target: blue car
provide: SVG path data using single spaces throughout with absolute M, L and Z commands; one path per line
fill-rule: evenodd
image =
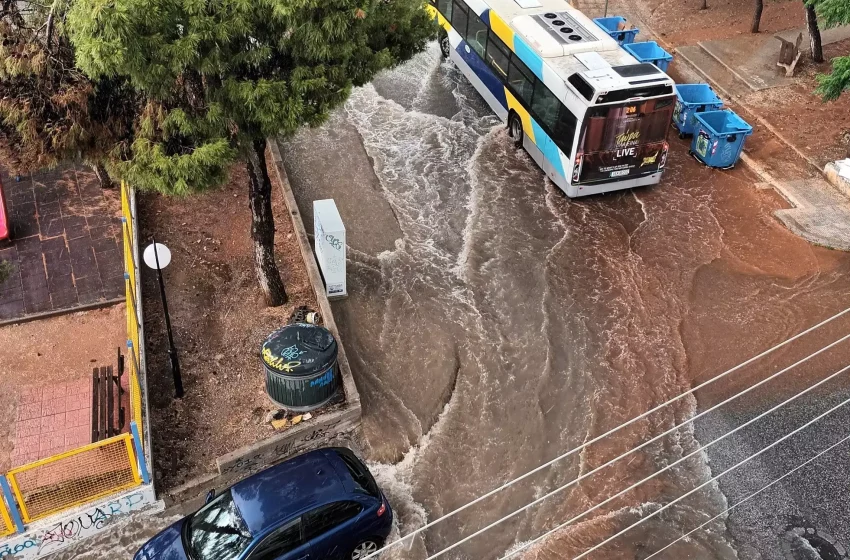
M 209 496 L 207 504 L 197 512 L 173 524 L 146 543 L 135 555 L 135 560 L 359 560 L 378 550 L 383 544 L 391 529 L 393 515 L 388 502 L 365 465 L 347 448 L 326 448 L 304 454 L 265 470 L 235 485 L 217 496 Z

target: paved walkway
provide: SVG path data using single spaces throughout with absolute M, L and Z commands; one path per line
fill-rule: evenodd
M 809 50 L 810 40 L 807 29 L 794 29 L 772 35 L 768 34 L 746 34 L 727 39 L 701 42 L 697 45 L 724 66 L 726 70 L 742 80 L 753 91 L 789 85 L 794 81 L 786 77 L 785 70 L 776 65 L 781 44 L 775 36 L 780 36 L 794 43 L 799 35 L 803 36 L 800 50 Z M 825 46 L 845 39 L 850 38 L 850 26 L 822 30 L 822 44 Z
M 11 262 L 14 269 L 12 276 L 0 286 L 0 323 L 38 313 L 71 309 L 96 302 L 121 298 L 124 292 L 119 192 L 115 191 L 102 191 L 94 174 L 78 166 L 67 166 L 45 173 L 23 177 L 17 181 L 0 169 L 0 176 L 7 201 L 13 240 L 0 242 L 0 259 Z

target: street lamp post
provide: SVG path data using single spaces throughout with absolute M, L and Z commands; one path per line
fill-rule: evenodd
M 168 352 L 170 364 L 175 390 L 175 396 L 181 399 L 184 395 L 182 380 L 177 352 L 174 342 L 163 277 L 162 274 L 162 269 L 167 267 L 171 260 L 171 252 L 165 245 L 157 243 L 153 237 L 151 244 L 144 250 L 143 259 L 147 266 L 157 272 L 160 295 L 166 326 L 169 347 Z

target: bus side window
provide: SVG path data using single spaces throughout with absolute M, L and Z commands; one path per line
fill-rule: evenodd
M 509 50 L 497 35 L 490 30 L 486 52 L 486 59 L 489 64 L 503 80 L 507 77 L 508 66 L 509 62 Z
M 468 29 L 466 35 L 466 39 L 468 43 L 472 48 L 480 57 L 484 58 L 487 41 L 487 34 L 488 28 L 475 12 L 471 12 L 469 16 Z
M 440 13 L 450 22 L 452 13 L 452 0 L 437 0 L 437 8 Z
M 552 94 L 546 86 L 539 80 L 534 84 L 534 92 L 532 104 L 532 110 L 540 121 L 550 130 L 554 130 L 558 120 L 559 108 L 561 107 L 561 103 L 554 94 Z
M 559 114 L 557 122 L 553 128 L 554 140 L 564 154 L 570 157 L 574 141 L 575 134 L 577 126 L 577 119 L 569 109 L 565 105 L 560 105 Z
M 509 84 L 516 93 L 521 99 L 526 107 L 530 107 L 533 94 L 534 75 L 520 59 L 516 56 L 512 56 L 509 67 L 508 78 Z
M 465 38 L 468 20 L 468 10 L 464 4 L 454 1 L 452 9 L 452 15 L 451 26 L 463 37 Z

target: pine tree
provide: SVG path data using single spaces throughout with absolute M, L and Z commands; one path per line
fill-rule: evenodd
M 819 87 L 817 91 L 826 101 L 838 98 L 842 92 L 850 88 L 850 52 L 848 55 L 835 58 L 832 62 L 832 73 L 818 76 Z M 850 24 L 850 3 L 846 0 L 810 0 L 810 4 L 816 8 L 817 13 L 824 25 L 828 28 L 846 24 Z
M 0 9 L 0 89 L 0 160 L 14 173 L 21 174 L 55 166 L 65 160 L 81 159 L 92 166 L 104 187 L 111 184 L 104 164 L 114 157 L 120 157 L 120 146 L 130 138 L 136 108 L 135 94 L 120 80 L 92 81 L 75 67 L 73 50 L 63 24 L 67 4 L 59 0 L 50 5 L 28 0 L 4 0 Z
M 302 125 L 317 126 L 348 97 L 352 87 L 367 83 L 379 71 L 402 62 L 424 48 L 426 42 L 434 33 L 434 26 L 420 0 L 76 0 L 68 20 L 79 66 L 90 76 L 98 79 L 127 77 L 134 87 L 148 97 L 128 159 L 121 170 L 135 185 L 168 194 L 189 194 L 222 184 L 229 166 L 240 159 L 247 167 L 256 275 L 269 305 L 280 305 L 287 299 L 274 258 L 274 225 L 271 207 L 271 186 L 266 163 L 266 137 L 294 134 Z

